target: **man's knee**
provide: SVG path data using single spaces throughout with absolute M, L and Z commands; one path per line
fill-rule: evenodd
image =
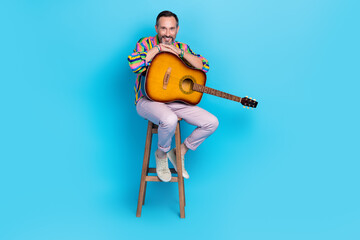
M 161 127 L 169 129 L 175 129 L 178 121 L 178 119 L 177 115 L 173 114 L 169 114 L 171 115 L 167 115 L 167 116 L 162 118 L 161 120 L 160 118 L 160 123 L 158 123 L 162 126 Z
M 206 128 L 210 131 L 214 132 L 217 128 L 219 124 L 218 118 L 213 115 L 207 119 L 207 121 Z

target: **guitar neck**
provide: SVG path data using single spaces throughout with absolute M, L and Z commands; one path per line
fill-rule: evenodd
M 237 96 L 226 93 L 215 89 L 211 88 L 198 84 L 194 83 L 193 88 L 193 90 L 198 92 L 205 93 L 220 97 L 230 100 L 238 102 L 242 103 L 241 102 L 242 97 L 237 97 Z

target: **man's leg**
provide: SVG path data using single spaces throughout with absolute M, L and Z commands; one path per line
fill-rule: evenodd
M 166 104 L 157 102 L 151 101 L 146 98 L 142 98 L 137 104 L 136 108 L 139 115 L 145 118 L 158 125 L 158 148 L 155 153 L 156 165 L 156 171 L 158 176 L 161 180 L 166 182 L 171 180 L 171 174 L 168 165 L 168 161 L 166 153 L 170 150 L 171 145 L 171 141 L 175 131 L 178 119 L 176 115 Z
M 189 175 L 185 169 L 184 156 L 188 149 L 196 150 L 197 147 L 208 137 L 215 131 L 218 126 L 218 121 L 216 117 L 207 111 L 199 107 L 195 106 L 188 105 L 181 103 L 171 103 L 167 105 L 175 112 L 175 114 L 179 117 L 183 119 L 190 124 L 198 127 L 192 132 L 190 136 L 186 138 L 184 142 L 181 145 L 182 172 L 184 178 L 189 178 Z M 170 160 L 176 169 L 175 162 L 176 154 L 176 150 L 174 149 L 167 154 Z
M 212 114 L 205 110 L 197 106 L 193 106 L 180 103 L 171 103 L 167 105 L 175 112 L 175 114 L 179 117 L 183 119 L 188 123 L 197 127 L 191 134 L 191 135 L 184 140 L 183 145 L 184 145 L 181 150 L 186 153 L 187 149 L 196 150 L 199 145 L 217 129 L 219 123 L 217 118 Z
M 159 126 L 158 131 L 158 149 L 163 152 L 167 152 L 170 150 L 171 142 L 173 135 L 174 135 L 178 119 L 177 115 L 167 106 L 167 104 L 152 101 L 146 98 L 142 98 L 137 104 L 136 108 L 139 115 L 146 119 L 150 120 L 150 121 Z

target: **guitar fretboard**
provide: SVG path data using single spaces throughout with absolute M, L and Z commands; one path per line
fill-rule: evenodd
M 201 85 L 194 83 L 193 88 L 194 91 L 205 93 L 220 97 L 234 101 L 241 102 L 241 100 L 242 98 L 226 93 L 218 90 Z

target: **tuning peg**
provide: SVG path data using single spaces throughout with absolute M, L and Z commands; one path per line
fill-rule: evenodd
M 256 101 L 256 99 L 253 100 Z
M 248 109 L 250 108 L 248 107 L 247 107 Z
M 245 97 L 248 98 L 248 96 Z
M 252 99 L 251 96 L 250 99 Z
M 243 108 L 246 108 L 244 105 Z

